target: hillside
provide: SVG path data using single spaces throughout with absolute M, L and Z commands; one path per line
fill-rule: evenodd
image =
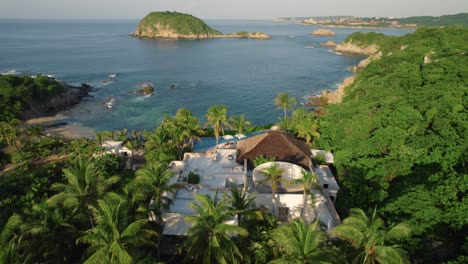
M 155 38 L 178 39 L 196 39 L 219 38 L 242 38 L 265 39 L 271 38 L 267 34 L 259 32 L 242 32 L 227 34 L 223 34 L 209 26 L 202 20 L 189 14 L 185 14 L 176 12 L 152 12 L 143 18 L 132 35 L 139 38 Z
M 464 238 L 460 235 L 468 226 L 466 215 L 468 208 L 468 169 L 466 165 L 468 149 L 468 61 L 466 51 L 468 44 L 468 28 L 455 26 L 444 28 L 421 28 L 414 33 L 399 37 L 390 37 L 373 33 L 356 33 L 349 36 L 345 42 L 360 47 L 376 46 L 375 52 L 382 52 L 381 58 L 372 61 L 363 69 L 359 71 L 353 84 L 346 89 L 342 104 L 328 106 L 326 115 L 321 121 L 321 131 L 320 147 L 333 151 L 343 193 L 337 204 L 343 209 L 358 206 L 362 208 L 377 207 L 393 222 L 407 220 L 417 236 L 428 242 L 414 246 L 416 251 L 424 253 L 450 249 L 460 254 Z M 431 242 L 439 240 L 440 244 L 436 249 Z
M 41 75 L 31 77 L 27 76 L 4 75 L 0 75 L 0 122 L 5 121 L 7 122 L 13 119 L 20 118 L 30 118 L 54 113 L 68 108 L 75 104 L 79 103 L 82 97 L 88 96 L 88 92 L 92 89 L 89 85 L 84 84 L 80 87 L 73 87 L 49 77 Z
M 427 16 L 418 16 L 398 19 L 400 23 L 407 24 L 416 24 L 419 26 L 438 26 L 461 25 L 468 25 L 468 13 L 459 13 L 461 14 L 449 15 L 444 15 L 439 17 Z

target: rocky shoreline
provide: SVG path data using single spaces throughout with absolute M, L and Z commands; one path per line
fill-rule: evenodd
M 356 75 L 359 71 L 365 68 L 368 64 L 374 60 L 378 60 L 383 56 L 382 52 L 379 52 L 380 48 L 379 46 L 374 44 L 366 47 L 359 46 L 355 44 L 351 41 L 337 44 L 334 51 L 349 55 L 366 56 L 366 58 L 360 61 L 358 65 L 352 66 L 350 67 L 350 71 L 356 73 L 354 75 L 343 80 L 342 84 L 334 91 L 324 90 L 320 96 L 327 99 L 328 103 L 332 104 L 336 104 L 341 103 L 343 98 L 345 94 L 345 89 L 352 85 L 356 79 Z
M 174 32 L 170 31 L 170 32 L 163 31 L 156 34 L 137 32 L 135 32 L 129 35 L 136 38 L 145 39 L 168 39 L 175 40 L 182 39 L 195 40 L 204 39 L 227 38 L 237 38 L 260 39 L 272 39 L 268 34 L 260 32 L 249 32 L 245 34 L 236 34 L 238 33 L 213 35 L 209 34 L 192 34 L 186 35 L 178 34 Z
M 56 115 L 60 112 L 69 109 L 73 106 L 81 102 L 82 99 L 90 96 L 89 94 L 94 88 L 87 84 L 83 84 L 78 87 L 70 85 L 64 82 L 60 82 L 64 89 L 64 91 L 45 100 L 33 100 L 28 102 L 28 108 L 22 112 L 20 116 L 22 120 L 26 120 L 31 119 Z

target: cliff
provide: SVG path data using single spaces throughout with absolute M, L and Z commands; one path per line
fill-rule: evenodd
M 228 34 L 223 34 L 217 30 L 210 27 L 204 21 L 189 14 L 185 14 L 176 12 L 152 12 L 143 18 L 140 22 L 132 36 L 139 38 L 145 38 L 184 39 L 198 39 L 221 38 L 242 38 L 263 39 L 267 39 L 271 38 L 267 34 L 259 32 L 243 32 Z
M 336 104 L 341 103 L 343 97 L 345 93 L 345 89 L 351 85 L 354 81 L 355 80 L 355 76 L 351 76 L 351 77 L 346 78 L 343 82 L 336 90 L 331 92 L 329 91 L 323 91 L 321 95 L 322 97 L 327 99 L 327 103 L 332 104 Z

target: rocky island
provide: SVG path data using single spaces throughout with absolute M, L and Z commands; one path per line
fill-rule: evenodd
M 336 34 L 333 31 L 325 29 L 318 29 L 316 30 L 311 33 L 312 35 L 323 36 L 333 36 Z
M 176 12 L 152 12 L 141 20 L 132 36 L 139 38 L 148 38 L 152 39 L 156 38 L 173 39 L 198 39 L 221 38 L 241 38 L 264 39 L 270 39 L 270 36 L 261 32 L 243 32 L 224 34 L 217 30 L 210 27 L 202 20 L 189 14 L 185 14 Z

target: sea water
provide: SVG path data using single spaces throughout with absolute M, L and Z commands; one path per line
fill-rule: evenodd
M 270 35 L 272 40 L 234 39 L 183 40 L 150 40 L 133 38 L 128 35 L 136 28 L 138 21 L 50 20 L 0 20 L 0 72 L 12 72 L 32 75 L 40 73 L 77 85 L 87 83 L 95 87 L 91 97 L 64 113 L 69 120 L 96 130 L 133 129 L 153 129 L 165 115 L 172 115 L 181 107 L 187 107 L 204 122 L 207 109 L 214 104 L 224 104 L 229 108 L 229 115 L 242 113 L 255 124 L 276 122 L 283 112 L 274 106 L 273 100 L 279 92 L 288 92 L 302 104 L 309 95 L 319 94 L 323 90 L 334 90 L 345 77 L 352 75 L 347 67 L 357 64 L 363 57 L 338 55 L 319 45 L 329 40 L 340 42 L 353 31 L 370 31 L 361 29 L 332 29 L 337 35 L 328 37 L 310 35 L 317 26 L 304 26 L 288 22 L 224 20 L 207 20 L 208 24 L 225 33 L 243 31 L 261 31 Z M 139 83 L 152 82 L 155 87 L 154 97 L 144 97 L 135 93 Z M 412 30 L 387 29 L 378 31 L 393 35 L 403 35 Z M 115 101 L 111 109 L 107 109 L 105 103 L 114 97 Z

